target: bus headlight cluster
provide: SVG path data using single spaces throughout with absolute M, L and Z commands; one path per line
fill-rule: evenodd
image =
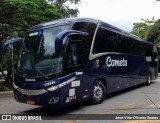
M 49 87 L 47 90 L 50 91 L 54 91 L 65 86 L 69 84 L 77 78 L 74 77 L 70 79 L 57 85 Z
M 54 91 L 58 89 L 59 88 L 58 85 L 50 87 L 46 90 L 50 91 Z
M 53 91 L 57 90 L 57 89 L 62 87 L 66 85 L 68 83 L 64 82 L 58 85 L 52 86 L 47 89 L 49 91 Z

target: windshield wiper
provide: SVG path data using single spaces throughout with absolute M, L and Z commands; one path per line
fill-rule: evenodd
M 35 70 L 42 75 L 47 79 L 48 79 L 48 77 L 40 71 L 34 67 Z

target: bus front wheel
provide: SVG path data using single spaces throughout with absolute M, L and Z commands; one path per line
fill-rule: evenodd
M 94 104 L 99 104 L 103 102 L 106 96 L 106 88 L 104 84 L 100 81 L 96 81 L 94 84 L 92 92 L 92 96 L 91 103 Z

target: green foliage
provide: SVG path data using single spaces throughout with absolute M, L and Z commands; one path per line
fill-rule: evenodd
M 148 41 L 152 42 L 156 44 L 157 44 L 157 45 L 160 50 L 160 19 L 156 21 L 156 22 L 149 31 L 147 37 Z
M 12 37 L 21 37 L 26 35 L 27 33 L 28 28 L 36 24 L 51 20 L 52 20 L 64 17 L 59 13 L 57 8 L 43 0 L 1 0 L 0 9 L 0 41 L 2 41 L 5 39 Z
M 147 40 L 151 42 L 156 44 L 158 48 L 159 54 L 158 53 L 159 67 L 159 72 L 160 70 L 160 19 L 156 21 L 156 22 L 149 31 L 147 36 Z
M 152 20 L 145 19 L 141 19 L 142 22 L 132 24 L 134 25 L 132 30 L 131 33 L 138 36 L 139 37 L 145 40 L 146 40 L 148 33 L 151 28 L 154 24 L 155 22 L 154 18 L 153 16 Z
M 156 44 L 157 48 L 158 46 L 158 52 L 159 52 L 158 56 L 159 62 L 159 72 L 160 70 L 160 19 L 156 21 L 155 21 L 153 17 L 152 20 L 149 21 L 148 19 L 144 20 L 145 19 L 141 20 L 144 22 L 136 23 L 135 22 L 133 29 L 131 33 L 132 33 L 142 38 L 143 39 L 153 43 Z
M 67 3 L 74 4 L 78 4 L 82 1 L 80 0 L 47 0 L 50 1 L 53 5 L 58 6 L 56 7 L 60 10 L 61 14 L 62 12 L 64 16 L 67 17 L 76 17 L 77 16 L 79 12 L 77 8 L 76 7 L 74 8 L 69 8 L 71 7 L 67 6 Z

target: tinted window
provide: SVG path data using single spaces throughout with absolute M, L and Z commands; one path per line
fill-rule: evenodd
M 153 46 L 137 40 L 127 36 L 117 33 L 113 32 L 102 27 L 100 27 L 97 32 L 97 33 L 94 44 L 93 49 L 93 54 L 105 52 L 116 52 L 120 53 L 136 55 L 145 56 L 152 56 L 153 48 Z
M 90 49 L 93 38 L 94 33 L 97 25 L 93 23 L 85 22 L 78 22 L 74 24 L 72 29 L 75 30 L 81 31 L 84 32 L 88 32 L 89 34 L 88 39 L 86 39 L 86 41 L 84 43 L 84 49 Z
M 98 30 L 95 40 L 93 48 L 93 54 L 105 52 L 115 52 L 116 49 L 115 44 L 115 40 L 117 40 L 118 36 L 119 35 L 115 33 L 107 30 L 103 28 L 100 27 Z

